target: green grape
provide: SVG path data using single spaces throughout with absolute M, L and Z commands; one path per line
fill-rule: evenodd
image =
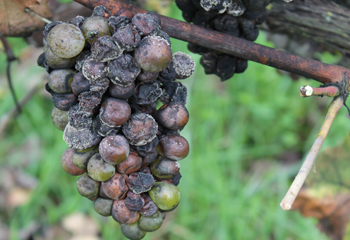
M 111 35 L 108 24 L 108 20 L 106 18 L 99 16 L 92 16 L 85 20 L 81 28 L 85 38 L 88 43 L 92 43 L 96 37 L 101 36 L 107 35 Z
M 157 212 L 157 213 L 152 216 L 149 217 L 145 216 L 141 216 L 140 219 L 138 223 L 138 227 L 142 230 L 146 232 L 152 232 L 157 230 L 162 226 L 163 220 L 162 214 L 158 211 Z
M 49 67 L 50 67 L 53 69 L 68 69 L 74 66 L 76 61 L 76 59 L 75 57 L 71 58 L 61 58 L 54 54 L 50 48 L 48 48 L 45 53 L 45 59 Z
M 56 108 L 53 108 L 51 115 L 51 119 L 54 126 L 59 129 L 59 130 L 64 131 L 65 128 L 68 123 L 68 117 L 69 113 L 68 111 L 64 111 L 60 110 L 55 107 Z
M 87 164 L 89 160 L 92 156 L 98 152 L 98 148 L 94 147 L 92 147 L 90 148 L 81 150 L 77 149 L 76 150 L 72 157 L 74 165 L 75 165 L 79 168 L 83 169 L 87 169 Z
M 47 37 L 47 44 L 53 53 L 59 57 L 64 58 L 72 58 L 78 55 L 83 49 L 85 45 L 85 39 L 83 34 L 79 28 L 71 24 L 64 23 L 56 26 L 50 31 Z
M 131 240 L 139 240 L 143 238 L 146 234 L 146 232 L 141 230 L 138 226 L 138 223 L 136 222 L 132 224 L 121 224 L 121 231 L 124 236 Z
M 176 208 L 180 201 L 180 190 L 175 186 L 171 184 L 163 182 L 156 182 L 152 188 L 149 192 L 149 195 L 158 208 L 164 211 L 170 211 Z
M 106 181 L 110 179 L 115 173 L 115 168 L 114 166 L 103 161 L 103 160 L 100 155 L 100 154 L 96 153 L 98 154 L 93 155 L 90 159 L 87 166 L 88 175 L 93 179 L 97 181 Z
M 107 216 L 106 217 L 111 215 L 113 200 L 109 199 L 97 198 L 94 202 L 94 208 L 97 213 L 103 216 Z

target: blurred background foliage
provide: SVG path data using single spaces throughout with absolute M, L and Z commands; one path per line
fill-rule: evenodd
M 189 91 L 188 107 L 191 119 L 182 134 L 189 140 L 191 148 L 190 156 L 180 162 L 182 177 L 179 187 L 181 191 L 181 203 L 175 212 L 168 214 L 162 228 L 157 232 L 147 234 L 146 239 L 186 239 L 211 240 L 248 239 L 330 239 L 318 230 L 316 218 L 306 218 L 297 211 L 283 212 L 278 205 L 287 190 L 301 163 L 311 146 L 319 130 L 331 98 L 299 98 L 299 87 L 308 84 L 318 88 L 319 84 L 302 78 L 295 82 L 286 74 L 269 67 L 250 62 L 248 70 L 243 74 L 236 75 L 228 81 L 222 82 L 215 76 L 206 76 L 199 62 L 200 56 L 190 53 L 198 65 L 196 71 L 190 79 L 183 80 Z M 67 146 L 62 139 L 62 133 L 52 125 L 50 117 L 53 106 L 49 94 L 40 89 L 27 103 L 18 117 L 7 125 L 0 135 L 0 239 L 123 239 L 119 225 L 110 218 L 104 218 L 95 213 L 91 201 L 77 194 L 75 182 L 78 178 L 67 175 L 60 167 L 60 156 Z M 22 39 L 9 38 L 9 42 L 20 61 L 13 64 L 11 68 L 14 86 L 18 97 L 22 99 L 33 87 L 44 84 L 47 74 L 34 63 L 42 50 L 30 46 Z M 349 140 L 350 124 L 344 107 L 336 119 L 324 144 L 323 150 L 339 146 Z M 14 105 L 5 77 L 6 57 L 2 51 L 0 57 L 0 116 L 1 122 Z M 173 3 L 166 8 L 157 9 L 170 16 L 182 20 L 181 14 Z M 188 53 L 186 43 L 172 39 L 173 52 L 184 51 Z M 266 39 L 265 34 L 261 33 L 257 43 L 272 46 Z M 332 54 L 322 54 L 322 61 L 333 63 L 334 59 Z M 349 150 L 343 146 L 342 160 L 346 161 Z M 159 8 L 159 3 L 150 2 L 150 9 Z

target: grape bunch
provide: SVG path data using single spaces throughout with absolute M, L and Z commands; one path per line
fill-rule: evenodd
M 121 225 L 121 231 L 128 239 L 142 239 L 146 234 L 160 228 L 167 212 L 174 210 L 180 202 L 180 192 L 177 186 L 181 178 L 179 161 L 185 158 L 189 153 L 189 145 L 187 140 L 179 134 L 189 120 L 189 113 L 185 106 L 187 99 L 187 88 L 179 81 L 192 75 L 196 65 L 190 56 L 182 52 L 172 53 L 169 35 L 160 29 L 160 19 L 154 14 L 149 12 L 135 15 L 132 19 L 124 16 L 113 16 L 104 6 L 97 6 L 89 18 L 78 16 L 66 23 L 58 21 L 45 25 L 44 34 L 45 52 L 38 57 L 38 64 L 46 69 L 49 74 L 46 90 L 51 94 L 54 106 L 51 117 L 53 124 L 63 132 L 63 138 L 69 147 L 61 156 L 61 165 L 68 174 L 75 176 L 81 175 L 77 182 L 78 193 L 93 201 L 96 212 L 103 216 L 110 216 Z
M 182 16 L 186 21 L 205 28 L 214 30 L 237 37 L 251 41 L 255 41 L 259 34 L 259 30 L 257 26 L 261 24 L 266 20 L 267 16 L 266 6 L 270 4 L 273 0 L 175 0 L 178 7 L 182 12 Z M 200 63 L 204 68 L 206 74 L 215 74 L 223 81 L 230 79 L 235 73 L 242 73 L 248 68 L 247 60 L 211 50 L 207 48 L 190 43 L 188 43 L 188 49 L 192 52 L 202 55 Z M 287 2 L 291 0 L 283 0 Z

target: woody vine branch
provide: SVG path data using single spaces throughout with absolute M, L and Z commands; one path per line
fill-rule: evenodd
M 207 29 L 164 16 L 160 15 L 162 29 L 168 33 L 171 37 L 218 51 L 238 57 L 253 61 L 302 76 L 313 79 L 322 83 L 336 83 L 341 84 L 350 77 L 350 70 L 340 66 L 326 64 L 315 60 L 303 58 L 277 49 L 271 48 L 242 39 L 231 36 L 230 35 Z M 147 11 L 131 4 L 120 0 L 74 0 L 77 2 L 91 9 L 99 5 L 105 5 L 113 14 L 124 15 L 130 17 L 138 13 L 147 12 Z

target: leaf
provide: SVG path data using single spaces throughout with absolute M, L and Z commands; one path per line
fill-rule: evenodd
M 48 5 L 48 0 L 0 0 L 0 36 L 4 36 L 21 37 L 29 36 L 33 33 L 31 32 L 42 29 L 46 25 L 41 20 L 28 13 L 24 13 L 24 8 L 28 7 L 34 12 L 45 18 L 51 18 L 51 12 Z
M 342 146 L 327 149 L 321 153 L 316 161 L 317 173 L 311 172 L 306 181 L 305 186 L 299 194 L 293 206 L 293 209 L 297 209 L 306 217 L 314 217 L 319 220 L 318 225 L 319 229 L 335 240 L 339 240 L 344 239 L 347 227 L 349 227 L 350 219 L 350 177 L 349 173 L 350 169 L 349 159 L 350 151 L 350 137 L 348 137 Z

